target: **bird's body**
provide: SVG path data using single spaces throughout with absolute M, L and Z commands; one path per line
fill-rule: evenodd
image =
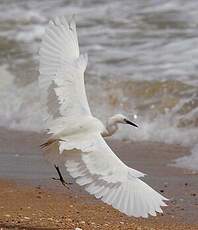
M 106 126 L 98 119 L 93 116 L 90 110 L 87 100 L 84 84 L 84 74 L 88 60 L 86 54 L 80 56 L 75 23 L 73 17 L 69 23 L 64 17 L 56 18 L 50 22 L 45 34 L 40 51 L 40 69 L 39 83 L 41 90 L 41 100 L 43 104 L 43 111 L 46 128 L 51 137 L 41 146 L 45 151 L 45 155 L 49 161 L 56 165 L 64 164 L 67 170 L 80 186 L 84 186 L 89 193 L 118 209 L 122 212 L 130 216 L 143 217 L 148 217 L 148 214 L 156 216 L 156 212 L 162 212 L 160 206 L 166 205 L 162 200 L 168 200 L 138 178 L 144 176 L 144 174 L 125 165 L 113 152 L 102 137 L 110 136 L 117 131 L 119 123 L 137 126 L 122 115 L 118 114 L 108 119 Z

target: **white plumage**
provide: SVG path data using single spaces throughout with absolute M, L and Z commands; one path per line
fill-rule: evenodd
M 52 21 L 50 21 L 43 39 L 40 51 L 40 69 L 39 83 L 41 91 L 41 98 L 42 106 L 46 128 L 51 136 L 49 140 L 44 144 L 45 150 L 45 155 L 54 165 L 64 164 L 69 173 L 76 181 L 79 185 L 84 186 L 86 191 L 129 216 L 142 217 L 148 217 L 148 214 L 155 216 L 157 212 L 162 212 L 160 206 L 166 206 L 163 200 L 168 200 L 158 193 L 138 178 L 144 176 L 144 174 L 127 166 L 117 157 L 106 143 L 102 136 L 108 136 L 113 134 L 118 128 L 119 123 L 129 124 L 137 126 L 124 116 L 120 114 L 114 116 L 108 120 L 106 128 L 97 118 L 92 116 L 87 100 L 84 84 L 84 74 L 87 64 L 88 59 L 86 54 L 79 54 L 79 49 L 75 22 L 73 17 L 69 23 L 64 17 L 57 18 Z

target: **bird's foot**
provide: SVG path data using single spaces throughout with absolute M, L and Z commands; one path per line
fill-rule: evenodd
M 67 187 L 65 188 L 70 189 L 69 185 L 74 184 L 70 182 L 66 182 L 63 178 L 54 178 L 54 177 L 51 179 L 58 181 L 60 181 L 64 187 Z
M 71 188 L 67 185 L 71 185 L 73 183 L 69 183 L 65 181 L 58 166 L 56 165 L 54 165 L 55 169 L 56 169 L 59 176 L 59 178 L 53 178 L 51 179 L 58 180 L 62 183 L 62 185 L 68 188 L 69 189 Z

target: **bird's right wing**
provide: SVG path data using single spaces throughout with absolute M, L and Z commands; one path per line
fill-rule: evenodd
M 39 83 L 43 116 L 46 125 L 46 129 L 49 129 L 50 133 L 55 133 L 53 127 L 62 126 L 67 126 L 68 121 L 73 117 L 73 119 L 76 117 L 90 116 L 91 114 L 86 95 L 84 83 L 84 74 L 87 64 L 88 59 L 86 54 L 82 55 L 79 54 L 79 49 L 75 22 L 73 17 L 69 23 L 64 17 L 58 17 L 51 21 L 50 21 L 42 40 L 42 43 L 39 54 L 40 54 Z M 62 130 L 56 130 L 56 132 L 60 132 Z
M 112 205 L 113 207 L 130 216 L 141 217 L 148 217 L 148 214 L 155 216 L 157 212 L 162 212 L 160 206 L 167 206 L 162 200 L 168 200 L 145 183 L 138 178 L 144 176 L 144 174 L 127 166 L 117 157 L 99 134 L 86 136 L 80 138 L 78 137 L 76 141 L 73 137 L 73 146 L 70 140 L 64 142 L 60 142 L 59 148 L 61 148 L 62 156 L 64 159 L 66 168 L 72 177 L 75 178 L 77 183 L 82 186 L 85 186 L 85 190 L 99 198 L 106 203 Z M 76 151 L 77 148 L 80 151 Z

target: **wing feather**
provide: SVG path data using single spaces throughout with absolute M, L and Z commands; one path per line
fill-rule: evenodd
M 74 116 L 91 116 L 90 109 L 87 100 L 84 83 L 84 72 L 86 68 L 88 59 L 87 54 L 79 55 L 78 37 L 77 39 L 76 25 L 73 17 L 69 23 L 65 17 L 56 17 L 54 20 L 50 21 L 45 33 L 39 53 L 40 57 L 40 62 L 39 73 L 40 71 L 39 81 L 42 110 L 46 126 L 50 133 L 60 132 L 52 128 L 59 122 L 59 126 L 63 123 L 67 125 L 67 118 Z
M 153 189 L 141 180 L 138 178 L 146 175 L 136 170 L 132 169 L 127 166 L 117 157 L 99 134 L 94 134 L 88 137 L 85 133 L 84 138 L 85 140 L 81 139 L 77 148 L 79 153 L 71 154 L 67 153 L 72 149 L 64 142 L 60 142 L 59 149 L 62 144 L 65 150 L 61 154 L 67 170 L 80 186 L 85 186 L 86 191 L 110 205 L 124 213 L 130 216 L 141 217 L 147 218 L 149 214 L 156 217 L 156 212 L 162 213 L 160 206 L 164 206 L 167 199 Z M 84 141 L 88 139 L 90 141 Z

